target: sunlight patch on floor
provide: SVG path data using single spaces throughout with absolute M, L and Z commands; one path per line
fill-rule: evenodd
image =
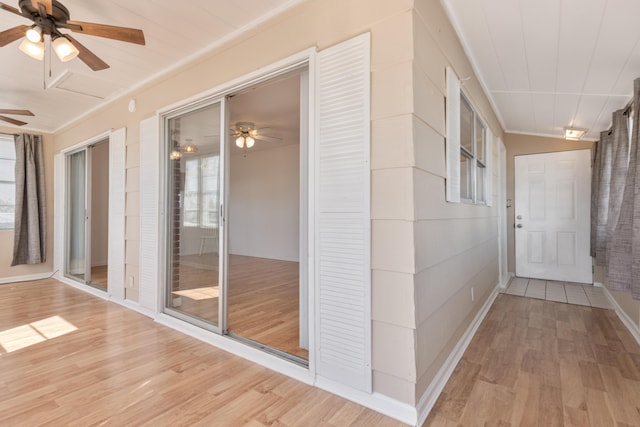
M 37 321 L 0 332 L 0 346 L 6 353 L 10 353 L 50 339 L 58 337 L 72 332 L 78 330 L 75 326 L 60 316 L 54 316 Z
M 193 300 L 202 300 L 216 298 L 219 296 L 218 287 L 216 286 L 214 287 L 207 287 L 175 291 L 172 292 L 173 294 L 189 298 Z

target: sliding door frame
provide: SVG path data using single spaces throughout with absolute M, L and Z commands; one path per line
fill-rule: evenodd
M 110 165 L 109 192 L 111 197 L 114 183 L 111 178 L 111 166 L 114 162 L 113 156 L 116 155 L 113 151 L 114 138 L 125 138 L 124 129 L 111 130 L 98 134 L 79 143 L 63 149 L 54 156 L 54 212 L 54 255 L 55 277 L 60 281 L 104 299 L 112 299 L 120 302 L 124 300 L 124 289 L 115 289 L 119 286 L 124 286 L 124 273 L 122 278 L 109 277 L 109 281 L 107 291 L 91 286 L 68 277 L 65 273 L 66 266 L 67 246 L 66 238 L 67 228 L 67 187 L 69 179 L 68 174 L 68 156 L 76 152 L 82 151 L 103 141 L 109 141 L 109 161 Z M 109 225 L 109 245 L 111 245 L 111 236 L 116 230 Z M 109 196 L 109 207 L 115 202 Z M 124 194 L 124 180 L 122 180 L 122 194 Z M 124 225 L 124 210 L 121 220 Z M 109 265 L 116 261 L 109 259 Z M 120 268 L 124 272 L 124 264 Z M 124 242 L 124 234 L 121 238 Z
M 219 296 L 226 294 L 226 258 L 226 240 L 225 214 L 223 209 L 226 209 L 226 170 L 227 142 L 228 138 L 226 134 L 228 116 L 226 96 L 216 96 L 193 103 L 185 105 L 160 115 L 161 129 L 160 139 L 162 148 L 160 152 L 161 159 L 162 183 L 160 200 L 166 214 L 165 219 L 161 224 L 161 230 L 165 234 L 158 239 L 161 243 L 160 251 L 162 259 L 159 284 L 161 302 L 160 311 L 182 320 L 222 335 L 223 327 L 226 323 L 226 299 Z M 172 218 L 169 204 L 172 196 L 169 192 L 170 152 L 168 141 L 169 136 L 169 121 L 199 109 L 210 107 L 216 104 L 220 105 L 220 142 L 218 216 L 218 285 L 219 291 L 217 324 L 212 324 L 196 317 L 169 307 L 168 300 L 170 293 L 168 289 L 171 277 L 168 272 L 170 258 L 171 236 L 168 231 L 171 226 Z
M 220 271 L 224 278 L 221 284 L 225 297 L 219 299 L 223 304 L 219 311 L 221 317 L 220 332 L 214 331 L 216 336 L 207 336 L 206 340 L 214 342 L 221 347 L 255 361 L 301 379 L 296 367 L 304 369 L 306 378 L 314 378 L 316 370 L 314 358 L 315 354 L 315 266 L 313 261 L 315 256 L 315 196 L 313 192 L 316 180 L 315 175 L 315 62 L 316 50 L 311 48 L 242 77 L 228 82 L 205 92 L 158 110 L 161 147 L 160 154 L 165 159 L 169 157 L 166 118 L 212 103 L 278 77 L 298 70 L 307 73 L 307 106 L 299 108 L 301 113 L 307 115 L 307 156 L 300 165 L 301 169 L 305 168 L 307 177 L 306 224 L 306 251 L 299 251 L 307 257 L 299 263 L 306 262 L 305 281 L 308 292 L 306 304 L 309 358 L 307 367 L 301 367 L 293 362 L 274 355 L 277 351 L 269 354 L 245 344 L 231 336 L 222 334 L 227 329 L 226 282 L 227 258 L 222 264 Z M 158 319 L 187 332 L 201 336 L 186 325 L 176 324 L 166 312 L 167 272 L 168 250 L 167 243 L 167 220 L 165 219 L 161 228 L 159 259 L 159 282 L 162 304 Z M 228 192 L 228 153 L 229 135 L 224 135 L 224 152 L 221 146 L 221 184 L 224 193 L 221 197 L 221 219 L 220 245 L 227 244 L 228 236 L 226 224 L 228 209 L 226 199 Z M 167 183 L 168 177 L 167 162 L 163 159 L 160 163 L 160 173 L 162 186 L 160 204 L 166 211 L 167 201 Z M 211 325 L 192 322 L 193 316 L 186 319 L 178 315 L 178 320 L 184 320 L 212 331 Z M 222 117 L 221 123 L 228 129 L 228 115 Z M 227 105 L 223 104 L 221 109 L 226 115 Z M 222 253 L 226 257 L 226 247 Z

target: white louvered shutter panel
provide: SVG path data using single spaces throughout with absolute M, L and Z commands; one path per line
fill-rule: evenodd
M 445 123 L 446 139 L 446 163 L 447 167 L 446 188 L 446 200 L 450 202 L 460 202 L 460 81 L 452 68 L 446 67 L 446 88 L 447 92 L 446 105 L 446 119 Z
M 318 224 L 316 238 L 317 249 L 316 258 L 317 309 L 316 314 L 316 366 L 318 375 L 363 391 L 371 392 L 371 348 L 370 193 L 370 34 L 365 34 L 320 52 L 317 61 L 317 106 L 316 220 Z
M 111 295 L 119 300 L 124 300 L 125 296 L 125 181 L 126 175 L 126 127 L 111 132 L 109 139 L 109 191 L 108 234 L 108 275 L 109 279 L 108 290 Z
M 486 197 L 486 203 L 489 207 L 493 205 L 493 151 L 494 139 L 492 131 L 487 126 L 486 131 L 486 154 L 485 152 L 486 160 L 486 181 L 485 185 Z
M 141 306 L 154 312 L 158 310 L 159 262 L 159 244 L 158 240 L 160 215 L 159 197 L 160 183 L 160 159 L 159 154 L 161 150 L 159 135 L 159 119 L 155 116 L 140 122 L 140 240 L 139 281 L 139 302 Z

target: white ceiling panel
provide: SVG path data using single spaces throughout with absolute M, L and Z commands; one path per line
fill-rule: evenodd
M 531 97 L 533 105 L 536 128 L 536 133 L 543 135 L 545 134 L 550 135 L 555 133 L 554 125 L 555 95 L 548 93 L 543 93 L 541 94 L 532 94 Z
M 474 56 L 473 60 L 487 65 L 487 73 L 483 74 L 486 79 L 484 84 L 493 90 L 507 90 L 506 82 L 501 69 L 489 29 L 486 20 L 476 18 L 484 13 L 479 2 L 472 2 L 468 4 L 468 0 L 451 0 L 454 2 L 464 3 L 464 7 L 460 7 L 463 16 L 457 17 L 464 22 L 463 30 L 467 30 L 473 35 L 475 42 L 475 50 L 468 53 Z M 465 41 L 466 35 L 463 39 Z
M 503 123 L 505 131 L 563 137 L 563 128 L 569 126 L 588 128 L 587 138 L 596 139 L 601 131 L 609 126 L 612 111 L 627 104 L 631 97 L 634 78 L 640 77 L 640 27 L 637 23 L 640 15 L 640 1 L 630 0 L 494 0 L 441 0 L 464 46 L 469 52 L 476 72 L 485 84 L 490 99 Z M 492 48 L 495 52 L 494 58 L 489 53 Z M 487 30 L 491 37 L 487 41 Z
M 567 126 L 573 126 L 573 121 L 576 112 L 579 106 L 581 96 L 573 94 L 555 94 L 554 120 L 553 127 L 558 129 L 562 129 Z
M 640 16 L 640 1 L 628 2 L 610 1 L 605 10 L 597 43 L 593 53 L 593 59 L 585 85 L 584 92 L 596 94 L 609 93 L 618 81 L 618 75 L 612 75 L 612 69 L 621 74 L 627 63 L 635 52 L 636 45 L 640 37 L 640 25 L 638 25 L 638 16 Z M 619 3 L 624 3 L 628 6 L 624 8 L 619 7 Z
M 506 93 L 496 93 L 494 98 L 498 107 L 503 114 L 504 120 L 513 124 L 511 131 L 521 133 L 536 127 L 535 114 L 531 94 L 527 93 Z
M 589 2 L 589 7 L 585 7 L 584 0 L 563 0 L 558 2 L 561 6 L 561 25 L 559 35 L 559 44 L 557 74 L 557 85 L 554 91 L 568 93 L 582 93 L 598 38 L 602 17 L 607 0 L 594 0 Z M 544 31 L 543 25 L 539 31 Z
M 526 57 L 529 70 L 530 90 L 534 92 L 551 92 L 555 91 L 556 80 L 558 41 L 560 18 L 559 13 L 549 15 L 549 11 L 560 10 L 557 0 L 538 0 L 534 2 L 521 2 L 521 16 L 523 28 L 523 36 L 525 40 Z M 542 21 L 546 31 L 538 31 Z
M 599 117 L 604 111 L 605 106 L 608 104 L 609 96 L 587 95 L 583 95 L 581 98 L 572 123 L 574 127 L 588 129 L 593 124 L 593 117 Z
M 519 3 L 508 0 L 487 0 L 482 2 L 484 11 L 483 15 L 473 17 L 473 19 L 486 19 L 488 27 L 502 73 L 506 81 L 507 90 L 518 91 L 530 90 L 530 87 L 524 38 L 520 16 Z M 512 19 L 504 19 L 506 15 Z M 474 44 L 478 42 L 474 40 Z

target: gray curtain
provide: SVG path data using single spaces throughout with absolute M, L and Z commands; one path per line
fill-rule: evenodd
M 595 258 L 596 254 L 596 246 L 597 234 L 599 187 L 600 175 L 602 167 L 602 154 L 603 150 L 602 148 L 603 142 L 602 139 L 594 144 L 595 155 L 594 157 L 592 169 L 591 192 L 591 203 L 590 211 L 591 215 L 590 230 L 590 255 Z
M 41 263 L 46 260 L 46 209 L 44 166 L 44 158 L 42 144 L 42 137 L 38 135 L 21 134 L 15 137 L 16 158 L 15 175 L 16 187 L 14 245 L 12 266 L 23 264 L 32 264 Z
M 633 113 L 633 126 L 629 152 L 628 170 L 626 176 L 624 190 L 617 223 L 609 245 L 609 262 L 607 266 L 607 276 L 609 287 L 615 290 L 630 291 L 634 298 L 640 299 L 640 196 L 639 192 L 640 178 L 638 171 L 638 165 L 640 161 L 639 133 L 640 117 L 640 79 L 635 79 L 634 84 Z
M 609 264 L 612 240 L 615 229 L 618 222 L 627 175 L 628 168 L 629 148 L 629 141 L 628 122 L 625 109 L 621 109 L 613 113 L 612 139 L 612 152 L 613 160 L 612 164 L 608 211 L 607 216 L 605 266 Z
M 603 131 L 601 135 L 596 154 L 599 158 L 600 167 L 598 172 L 597 187 L 593 192 L 597 195 L 597 208 L 591 211 L 596 213 L 595 236 L 595 249 L 596 265 L 605 266 L 606 250 L 606 234 L 607 226 L 612 163 L 613 154 L 612 151 L 613 139 L 612 132 L 608 131 Z

